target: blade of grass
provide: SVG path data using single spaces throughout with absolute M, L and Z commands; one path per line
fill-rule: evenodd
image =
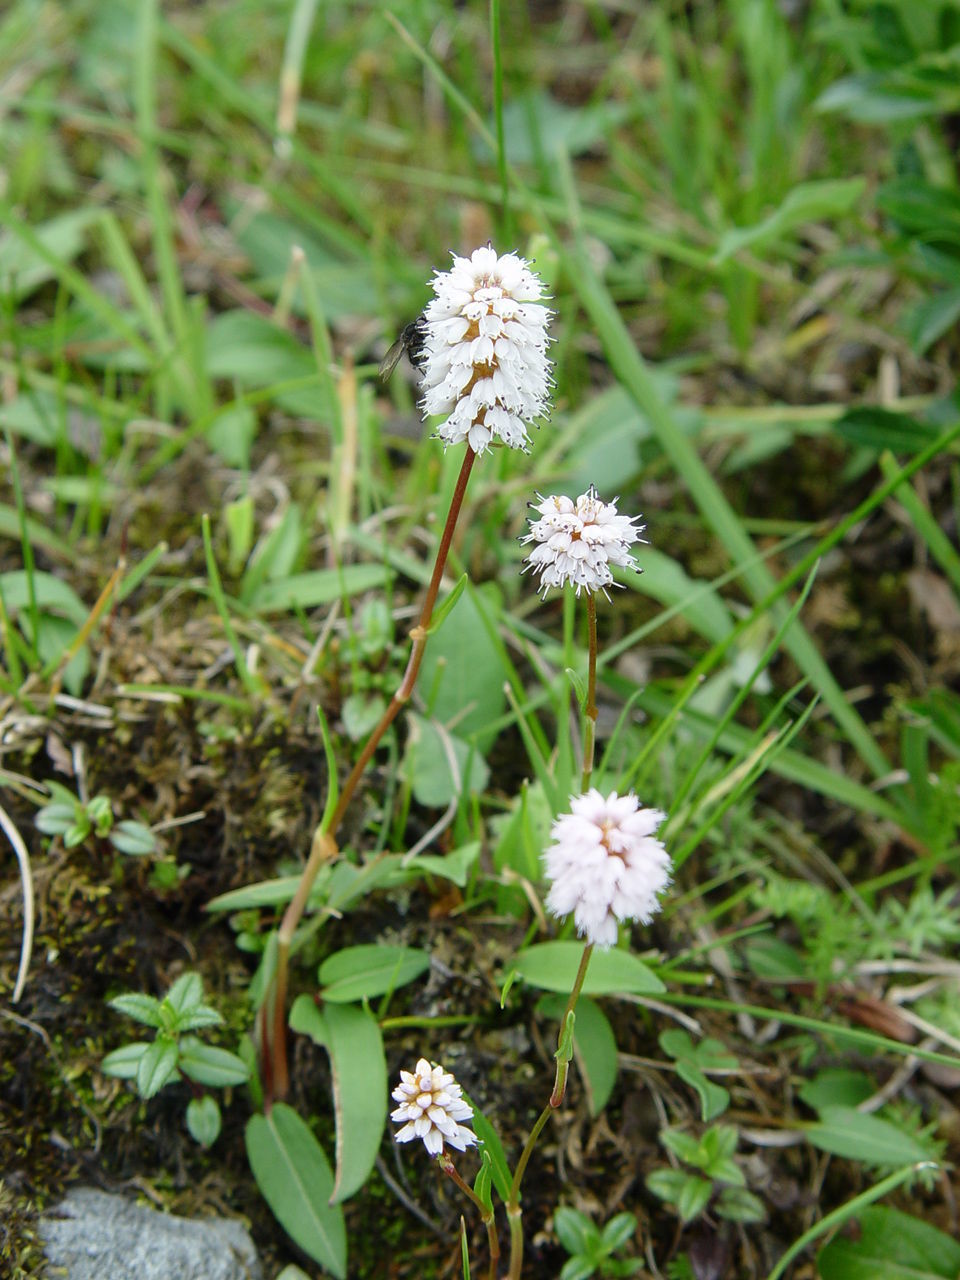
M 960 595 L 960 557 L 932 514 L 909 483 L 902 482 L 893 490 L 893 496 L 906 510 L 918 533 L 923 539 L 931 554 L 949 578 L 956 592 Z M 885 477 L 889 480 L 899 476 L 900 470 L 891 452 L 885 451 L 880 458 L 880 467 Z
M 238 674 L 246 691 L 251 698 L 259 700 L 260 691 L 258 683 L 249 668 L 232 623 L 213 550 L 209 514 L 203 513 L 201 520 L 203 541 L 207 567 L 211 590 L 227 639 L 232 649 Z
M 5 434 L 10 460 L 10 477 L 13 488 L 20 534 L 21 549 L 26 577 L 31 634 L 30 639 L 30 663 L 33 667 L 39 663 L 38 646 L 40 632 L 40 619 L 34 580 L 35 564 L 32 545 L 29 536 L 26 512 L 16 452 L 11 431 L 6 427 Z

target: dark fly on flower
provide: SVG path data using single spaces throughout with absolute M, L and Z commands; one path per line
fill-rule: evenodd
M 425 348 L 427 332 L 426 318 L 422 314 L 417 319 L 407 324 L 381 361 L 379 368 L 379 376 L 382 381 L 388 381 L 404 353 L 406 353 L 412 365 L 419 370 L 422 369 L 426 356 Z

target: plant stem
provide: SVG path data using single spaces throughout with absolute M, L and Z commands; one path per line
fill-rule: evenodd
M 588 790 L 593 770 L 596 723 L 598 712 L 596 701 L 596 676 L 598 651 L 596 609 L 593 592 L 587 592 L 588 645 L 588 683 L 583 740 L 583 766 L 581 786 L 581 793 Z
M 344 784 L 336 807 L 326 831 L 317 830 L 296 893 L 285 911 L 277 936 L 277 953 L 274 992 L 272 1045 L 274 1098 L 285 1097 L 289 1084 L 286 1050 L 286 1002 L 290 947 L 318 873 L 324 863 L 334 859 L 339 852 L 336 835 L 357 786 L 382 737 L 412 694 L 425 650 L 431 618 L 437 599 L 453 536 L 476 455 L 471 448 L 467 447 L 438 548 L 436 560 L 418 623 L 410 632 L 411 650 L 403 678 L 380 721 L 372 732 Z
M 490 1258 L 489 1267 L 489 1280 L 495 1280 L 500 1252 L 493 1211 L 489 1209 L 475 1192 L 463 1179 L 455 1167 L 449 1154 L 444 1149 L 437 1158 L 440 1169 L 452 1179 L 478 1210 L 487 1232 Z
M 519 1280 L 523 1258 L 522 1211 L 520 1205 L 520 1187 L 528 1163 L 540 1134 L 552 1112 L 559 1108 L 564 1097 L 569 1061 L 563 1061 L 558 1057 L 554 1087 L 547 1105 L 538 1118 L 527 1140 L 515 1170 L 507 1203 L 507 1212 L 511 1235 L 511 1250 L 508 1280 Z M 582 989 L 594 944 L 588 943 L 584 948 L 573 987 L 560 1023 L 561 1030 L 558 1045 L 569 1015 L 574 1011 Z
M 593 949 L 593 943 L 587 943 L 584 948 L 574 985 L 569 998 L 560 1024 L 562 1033 L 568 1017 L 574 1011 L 580 995 Z M 569 1063 L 558 1058 L 554 1088 L 550 1100 L 550 1106 L 555 1109 L 561 1105 L 564 1096 Z

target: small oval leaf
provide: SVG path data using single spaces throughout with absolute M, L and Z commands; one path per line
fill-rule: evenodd
M 613 994 L 658 994 L 667 990 L 658 976 L 630 952 L 611 949 L 595 951 L 590 960 L 582 990 L 584 995 Z M 583 942 L 567 941 L 551 941 L 526 948 L 515 959 L 511 968 L 530 984 L 545 990 L 569 993 L 572 989 L 584 948 Z
M 319 973 L 323 999 L 328 1002 L 345 1003 L 378 996 L 413 981 L 429 967 L 430 957 L 426 952 L 413 948 L 372 944 L 345 948 L 328 957 L 320 966 Z

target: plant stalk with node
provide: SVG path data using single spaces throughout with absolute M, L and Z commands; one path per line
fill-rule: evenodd
M 455 257 L 451 271 L 436 274 L 432 284 L 435 295 L 425 309 L 419 331 L 417 362 L 422 378 L 421 406 L 425 415 L 445 415 L 436 435 L 447 446 L 465 443 L 466 450 L 418 623 L 411 633 L 411 649 L 404 677 L 348 776 L 330 818 L 318 828 L 296 891 L 285 912 L 277 937 L 276 968 L 271 996 L 264 1008 L 264 1075 L 268 1102 L 285 1096 L 289 1086 L 286 1046 L 287 994 L 290 949 L 320 867 L 338 857 L 337 832 L 364 772 L 384 734 L 413 693 L 425 649 L 443 573 L 475 459 L 495 444 L 524 449 L 529 441 L 527 426 L 546 412 L 551 385 L 547 325 L 551 313 L 541 304 L 543 284 L 524 259 L 514 254 L 499 256 L 489 244 L 466 258 Z

